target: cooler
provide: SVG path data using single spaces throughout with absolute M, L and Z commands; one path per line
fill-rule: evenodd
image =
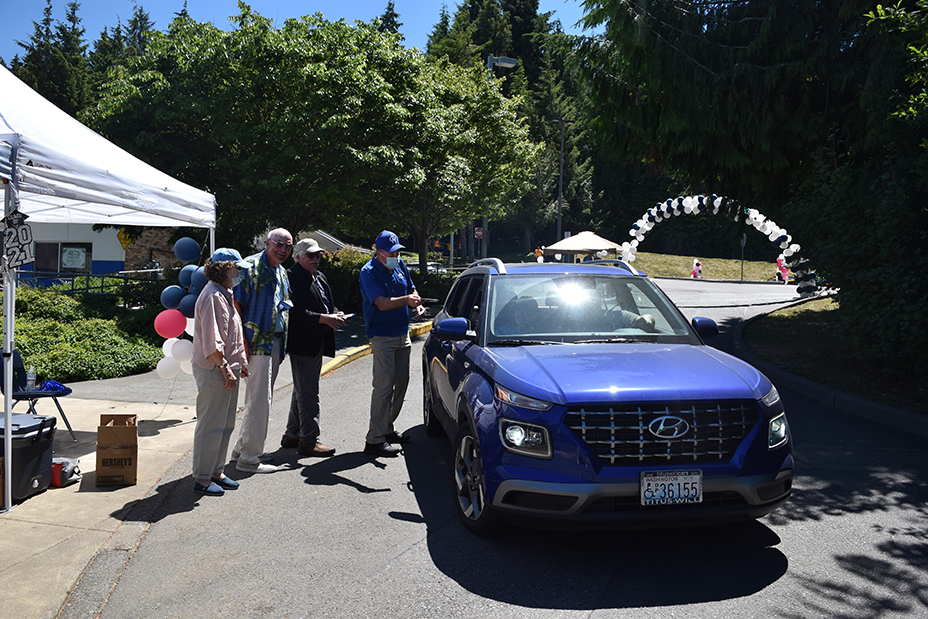
M 51 480 L 53 443 L 57 420 L 54 416 L 22 414 L 12 414 L 12 475 L 11 492 L 13 501 L 19 501 L 48 488 Z M 0 463 L 3 459 L 2 439 L 5 428 L 5 414 L 0 411 Z

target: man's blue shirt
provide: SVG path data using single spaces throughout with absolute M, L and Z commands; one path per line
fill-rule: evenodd
M 405 264 L 402 260 L 399 266 L 392 270 L 388 269 L 378 261 L 375 255 L 361 270 L 359 279 L 362 296 L 362 308 L 368 337 L 380 336 L 389 337 L 399 336 L 409 332 L 409 310 L 407 306 L 388 311 L 382 311 L 372 303 L 378 297 L 392 298 L 411 294 L 415 288 Z
M 271 355 L 275 338 L 275 332 L 282 333 L 282 351 L 286 350 L 287 319 L 283 302 L 289 300 L 289 282 L 284 268 L 281 264 L 275 269 L 271 268 L 266 259 L 265 251 L 245 258 L 252 266 L 241 270 L 244 279 L 233 289 L 234 299 L 241 304 L 241 317 L 244 329 L 244 336 L 249 345 L 252 354 Z

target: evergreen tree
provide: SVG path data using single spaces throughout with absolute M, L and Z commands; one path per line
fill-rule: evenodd
M 441 33 L 438 27 L 433 31 L 433 35 L 429 41 L 428 56 L 434 59 L 439 59 L 446 56 L 452 64 L 467 67 L 475 66 L 472 39 L 474 27 L 471 20 L 470 11 L 467 5 L 459 5 L 450 28 L 442 38 L 438 38 Z
M 52 19 L 52 0 L 47 0 L 41 23 L 33 22 L 34 31 L 28 42 L 16 41 L 25 51 L 23 59 L 14 58 L 13 71 L 18 77 L 59 108 L 74 116 L 90 102 L 90 75 L 85 44 L 83 40 L 84 31 L 77 13 L 80 5 L 76 2 L 68 3 L 65 22 L 55 24 Z
M 109 68 L 117 66 L 126 66 L 126 41 L 121 23 L 117 23 L 116 27 L 110 28 L 104 27 L 99 36 L 93 45 L 93 49 L 88 55 L 91 74 L 91 80 L 93 91 L 98 92 L 107 79 L 107 75 Z
M 124 32 L 126 43 L 126 52 L 127 56 L 140 56 L 144 55 L 147 47 L 149 34 L 154 28 L 154 22 L 152 22 L 148 13 L 140 6 L 136 6 L 133 13 L 126 26 Z M 186 15 L 186 3 L 181 13 Z
M 499 56 L 510 56 L 512 47 L 512 35 L 510 26 L 501 4 L 500 0 L 478 0 L 478 10 L 476 18 L 473 23 L 472 40 L 476 56 L 485 60 L 488 55 Z
M 398 21 L 400 15 L 396 13 L 393 0 L 389 0 L 386 8 L 384 14 L 379 17 L 379 23 L 377 27 L 378 31 L 382 33 L 398 34 L 400 42 L 406 39 L 399 31 L 403 24 Z
M 449 37 L 451 30 L 451 23 L 449 14 L 447 10 L 447 5 L 443 5 L 441 11 L 439 19 L 429 36 L 427 43 L 426 53 L 432 57 L 440 57 L 441 54 L 436 53 L 436 46 Z
M 33 32 L 27 43 L 17 39 L 16 44 L 24 50 L 23 58 L 14 57 L 14 72 L 18 78 L 42 94 L 49 75 L 54 41 L 53 33 L 52 5 L 51 0 L 46 0 L 46 6 L 43 12 L 43 18 L 41 22 L 33 22 Z

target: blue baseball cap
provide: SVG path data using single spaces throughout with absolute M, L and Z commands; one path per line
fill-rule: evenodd
M 218 262 L 229 261 L 234 262 L 236 267 L 241 268 L 246 268 L 250 266 L 250 263 L 244 260 L 241 255 L 237 250 L 230 248 L 219 248 L 211 255 L 211 262 Z
M 404 248 L 406 247 L 400 244 L 397 236 L 392 231 L 384 230 L 377 237 L 375 245 L 377 250 L 381 250 L 390 253 L 397 251 Z

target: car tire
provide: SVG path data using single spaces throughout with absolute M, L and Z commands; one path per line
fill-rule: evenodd
M 488 505 L 486 488 L 479 446 L 470 423 L 464 423 L 458 430 L 453 443 L 453 456 L 452 477 L 455 506 L 461 521 L 468 530 L 479 536 L 487 536 L 499 531 L 499 521 L 492 506 Z
M 423 359 L 423 369 L 422 373 L 423 379 L 423 420 L 425 432 L 428 436 L 436 437 L 440 436 L 444 433 L 440 421 L 436 418 L 432 398 L 432 392 L 427 367 L 427 363 Z

